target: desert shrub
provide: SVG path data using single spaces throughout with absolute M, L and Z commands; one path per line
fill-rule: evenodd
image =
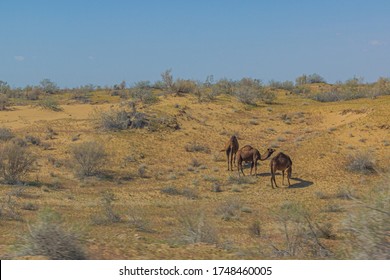
M 21 207 L 21 209 L 30 211 L 34 211 L 38 210 L 39 207 L 36 205 L 30 202 L 26 202 L 28 203 L 24 203 Z
M 331 92 L 321 92 L 311 96 L 312 99 L 321 102 L 333 102 L 342 100 L 343 98 L 339 92 L 333 91 Z
M 6 109 L 9 104 L 8 98 L 7 95 L 6 95 L 2 93 L 0 93 L 0 111 L 6 110 Z
M 174 83 L 173 90 L 174 88 L 175 93 L 179 95 L 191 93 L 194 93 L 197 88 L 197 84 L 194 81 L 190 80 L 177 79 Z
M 98 210 L 100 212 L 92 216 L 92 220 L 93 224 L 98 225 L 106 225 L 114 223 L 118 223 L 122 221 L 122 219 L 120 215 L 114 210 L 113 203 L 117 199 L 114 194 L 114 193 L 110 191 L 107 191 L 102 193 Z
M 240 185 L 245 184 L 255 184 L 257 182 L 256 178 L 254 178 L 250 176 L 241 176 L 237 177 L 237 176 L 230 175 L 227 180 L 229 184 L 236 184 Z
M 55 99 L 48 97 L 41 100 L 37 103 L 37 106 L 41 107 L 41 108 L 50 110 L 58 112 L 59 111 L 63 111 L 63 109 Z
M 45 256 L 52 260 L 81 260 L 86 259 L 86 254 L 81 244 L 81 238 L 75 231 L 69 230 L 69 227 L 65 226 L 62 221 L 60 215 L 54 212 L 46 210 L 40 213 L 39 216 L 38 221 L 29 227 L 29 233 L 26 237 L 25 235 L 21 253 L 31 255 L 38 255 Z
M 97 116 L 96 117 L 98 122 L 98 126 L 104 130 L 110 131 L 123 130 L 128 128 L 130 124 L 130 122 L 128 114 L 129 113 L 124 110 L 108 110 L 110 111 L 106 111 L 96 112 Z
M 210 153 L 210 148 L 208 146 L 200 144 L 194 141 L 195 142 L 191 142 L 185 145 L 185 150 L 188 152 L 197 152 Z
M 258 237 L 261 235 L 261 226 L 259 221 L 257 220 L 255 221 L 254 221 L 249 225 L 248 230 L 251 235 Z
M 199 194 L 197 190 L 197 189 L 189 187 L 185 187 L 181 192 L 181 195 L 189 199 L 194 200 L 199 198 Z
M 348 259 L 361 259 L 370 260 L 379 259 L 386 260 L 390 259 L 390 243 L 389 239 L 390 225 L 390 178 L 388 175 L 387 178 L 373 189 L 369 196 L 359 200 L 355 200 L 352 208 L 350 208 L 348 215 L 344 222 L 344 229 L 348 235 L 344 241 L 345 245 L 345 254 Z
M 150 117 L 147 121 L 146 119 L 146 125 L 148 126 L 148 130 L 152 131 L 167 130 L 165 129 L 172 130 L 176 130 L 180 129 L 180 125 L 176 117 L 174 117 L 167 115 L 159 115 L 161 116 L 156 116 Z M 145 124 L 145 122 L 143 123 L 140 124 Z
M 53 94 L 59 92 L 60 89 L 59 88 L 55 82 L 53 82 L 49 79 L 42 79 L 44 80 L 40 81 L 40 87 L 44 93 L 45 92 L 47 94 Z
M 94 141 L 90 142 L 86 142 L 76 145 L 72 149 L 72 155 L 79 168 L 77 168 L 80 175 L 85 176 L 91 176 L 97 174 L 100 170 L 106 163 L 107 155 L 104 147 L 101 143 Z
M 147 178 L 146 172 L 147 168 L 148 167 L 144 164 L 141 164 L 138 168 L 138 173 L 139 177 L 143 178 Z
M 136 87 L 131 90 L 131 97 L 137 101 L 140 101 L 145 104 L 153 104 L 157 102 L 158 102 L 159 98 L 155 95 L 152 92 L 150 88 L 144 87 Z
M 8 194 L 7 196 L 3 197 L 0 198 L 0 219 L 3 220 L 13 220 L 20 221 L 22 220 L 22 216 L 20 214 L 18 210 L 18 205 L 16 201 L 12 198 L 12 195 Z
M 94 116 L 93 116 L 97 122 L 98 127 L 104 130 L 111 131 L 115 131 L 122 130 L 130 128 L 143 128 L 149 125 L 149 119 L 147 115 L 143 113 L 136 111 L 134 103 L 130 103 L 133 107 L 131 113 L 123 109 L 112 109 L 108 111 L 95 111 Z
M 346 165 L 347 170 L 350 171 L 365 174 L 371 174 L 376 173 L 376 169 L 375 160 L 371 152 L 367 151 L 360 151 L 353 154 L 348 155 Z
M 232 95 L 234 92 L 234 84 L 236 84 L 232 81 L 227 79 L 222 79 L 218 81 L 212 86 L 212 90 L 214 93 L 214 95 L 225 94 Z
M 143 209 L 143 207 L 137 206 L 130 206 L 128 210 L 126 216 L 126 221 L 130 227 L 135 228 L 137 231 L 151 233 L 155 232 L 155 231 L 152 227 L 151 223 Z
M 333 253 L 320 242 L 318 226 L 312 219 L 310 214 L 301 204 L 290 202 L 284 202 L 273 214 L 274 216 L 279 228 L 282 240 L 279 244 L 270 244 L 273 250 L 273 254 L 279 257 L 300 258 L 305 257 L 318 258 L 329 257 Z
M 7 141 L 15 137 L 14 133 L 11 130 L 11 129 L 3 127 L 0 127 L 0 141 Z
M 95 87 L 92 85 L 85 85 L 73 90 L 72 89 L 72 94 L 71 98 L 85 104 L 86 103 L 90 103 L 91 101 L 92 93 L 90 92 L 94 91 Z
M 294 89 L 294 83 L 291 81 L 287 81 L 281 82 L 273 80 L 272 80 L 270 81 L 269 82 L 269 86 L 274 89 L 282 89 L 286 90 L 291 91 Z
M 179 242 L 187 244 L 201 243 L 216 244 L 218 243 L 218 233 L 216 228 L 206 216 L 204 212 L 200 208 L 188 207 L 182 207 L 177 211 L 176 216 L 180 224 L 180 228 L 176 234 Z
M 216 209 L 216 214 L 220 216 L 221 218 L 222 219 L 226 221 L 235 220 L 239 219 L 240 214 L 240 210 L 242 206 L 242 204 L 240 200 L 236 198 L 234 198 L 226 201 L 218 205 Z
M 32 135 L 26 135 L 25 137 L 25 141 L 28 143 L 32 143 L 30 144 L 38 146 L 42 143 L 41 142 L 40 138 Z
M 163 187 L 160 191 L 161 193 L 169 195 L 179 195 L 181 194 L 180 190 L 176 189 L 178 188 L 174 186 L 165 186 L 167 187 Z
M 6 182 L 10 184 L 14 184 L 21 180 L 23 177 L 33 169 L 33 164 L 35 161 L 35 157 L 31 154 L 27 148 L 18 145 L 14 143 L 7 143 L 0 147 L 0 175 Z

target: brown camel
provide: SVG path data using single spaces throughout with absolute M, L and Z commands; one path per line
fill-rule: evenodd
M 290 180 L 292 172 L 292 162 L 291 158 L 287 155 L 281 152 L 280 152 L 273 158 L 272 159 L 270 163 L 271 171 L 271 184 L 272 188 L 274 188 L 273 183 L 275 183 L 275 186 L 278 187 L 276 183 L 275 176 L 275 174 L 277 170 L 281 170 L 283 175 L 282 184 L 284 184 L 284 178 L 285 170 L 287 170 L 287 172 L 288 184 L 290 188 Z
M 226 144 L 225 147 L 225 149 L 221 150 L 226 152 L 228 166 L 228 170 L 233 170 L 233 157 L 234 159 L 234 164 L 235 166 L 236 158 L 236 154 L 239 148 L 239 144 L 236 136 L 234 135 L 233 135 Z
M 240 170 L 245 177 L 245 175 L 243 171 L 242 163 L 243 161 L 247 162 L 251 162 L 251 166 L 250 175 L 252 175 L 253 166 L 255 169 L 255 176 L 257 176 L 257 162 L 258 160 L 263 161 L 269 158 L 275 150 L 271 148 L 267 149 L 267 154 L 265 158 L 261 158 L 261 156 L 258 150 L 249 145 L 247 145 L 243 147 L 237 152 L 237 159 L 238 173 L 240 177 Z

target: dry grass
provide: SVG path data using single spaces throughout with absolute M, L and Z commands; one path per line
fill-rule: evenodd
M 308 258 L 374 258 L 375 254 L 352 253 L 339 254 L 350 232 L 344 224 L 345 218 L 355 212 L 356 217 L 363 217 L 354 210 L 355 199 L 366 198 L 381 180 L 382 174 L 367 172 L 369 165 L 363 163 L 363 171 L 351 172 L 345 166 L 351 151 L 347 145 L 354 146 L 353 152 L 373 150 L 373 157 L 364 157 L 359 162 L 373 162 L 376 170 L 384 170 L 390 156 L 389 146 L 382 141 L 388 140 L 388 113 L 390 106 L 390 96 L 373 99 L 321 103 L 275 90 L 277 104 L 266 105 L 260 100 L 255 101 L 258 106 L 249 106 L 237 101 L 235 96 L 221 93 L 210 102 L 200 102 L 192 93 L 179 97 L 172 95 L 161 96 L 158 90 L 152 89 L 153 95 L 160 96 L 158 102 L 137 107 L 138 113 L 148 116 L 149 129 L 99 129 L 92 111 L 107 112 L 124 109 L 118 96 L 112 96 L 103 91 L 90 93 L 90 104 L 67 104 L 66 96 L 57 97 L 63 111 L 41 110 L 27 106 L 19 106 L 0 113 L 0 127 L 7 127 L 15 137 L 0 143 L 4 145 L 19 141 L 21 146 L 36 156 L 36 168 L 27 172 L 15 182 L 24 186 L 2 185 L 0 189 L 2 207 L 0 256 L 8 256 L 18 242 L 17 233 L 29 234 L 27 222 L 32 225 L 39 224 L 39 212 L 47 206 L 60 212 L 63 222 L 57 227 L 46 232 L 59 231 L 58 236 L 71 236 L 65 240 L 82 244 L 83 256 L 94 259 L 193 259 L 281 258 L 297 259 Z M 294 163 L 294 172 L 290 188 L 283 186 L 274 190 L 270 187 L 269 160 L 258 162 L 258 176 L 238 176 L 237 170 L 227 172 L 225 154 L 220 151 L 232 133 L 239 133 L 240 146 L 251 144 L 262 152 L 273 143 L 290 155 Z M 91 142 L 91 152 L 86 158 L 99 158 L 97 168 L 84 172 L 82 166 L 87 164 L 77 162 L 72 147 Z M 87 226 L 83 232 L 84 242 L 75 234 L 67 234 L 67 229 L 81 224 Z M 294 208 L 282 206 L 287 202 L 304 207 L 306 215 L 294 214 Z M 35 145 L 25 135 L 35 136 L 42 141 L 40 145 Z M 353 235 L 354 242 L 365 242 L 365 235 Z M 282 208 L 285 218 L 275 218 L 275 211 Z M 373 243 L 374 237 L 368 243 L 383 246 L 383 242 Z M 367 211 L 367 219 L 376 220 L 380 217 L 369 216 Z M 41 145 L 46 142 L 51 144 L 47 150 Z M 104 144 L 103 154 L 97 147 Z M 113 194 L 102 198 L 108 190 Z M 291 239 L 286 242 L 286 231 Z M 7 193 L 13 193 L 8 201 Z M 285 222 L 287 231 L 282 228 Z

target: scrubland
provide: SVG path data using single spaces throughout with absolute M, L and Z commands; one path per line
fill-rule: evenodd
M 243 81 L 239 86 L 226 83 L 199 85 L 188 80 L 165 81 L 165 88 L 152 87 L 147 83 L 140 83 L 134 88 L 119 86 L 112 89 L 84 89 L 37 93 L 31 88 L 28 98 L 7 93 L 0 115 L 0 256 L 4 259 L 389 259 L 389 224 L 390 100 L 386 81 L 378 85 L 329 85 L 325 83 L 310 83 L 290 88 L 290 84 L 261 85 L 254 80 Z M 238 176 L 237 167 L 228 172 L 226 157 L 222 150 L 231 135 L 236 135 L 241 147 L 247 144 L 254 146 L 263 155 L 269 147 L 288 154 L 293 162 L 291 186 L 282 185 L 281 172 L 276 177 L 279 188 L 271 189 L 269 160 L 258 162 L 258 176 L 249 176 L 249 165 L 245 168 L 246 177 Z M 362 94 L 366 87 L 370 87 L 369 94 Z

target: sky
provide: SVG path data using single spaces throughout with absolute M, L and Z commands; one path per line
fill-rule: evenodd
M 88 84 L 105 86 L 119 83 L 124 80 L 130 85 L 140 81 L 158 81 L 165 70 L 171 69 L 174 78 L 190 79 L 202 81 L 212 74 L 215 80 L 224 78 L 236 80 L 246 77 L 259 79 L 266 83 L 271 80 L 281 81 L 292 80 L 301 75 L 317 73 L 331 83 L 361 76 L 367 82 L 374 82 L 380 77 L 390 77 L 390 1 L 386 0 L 311 0 L 219 0 L 127 0 L 0 0 L 0 80 L 5 81 L 13 87 L 23 87 L 27 85 L 37 85 L 42 80 L 47 78 L 63 87 L 75 87 Z

